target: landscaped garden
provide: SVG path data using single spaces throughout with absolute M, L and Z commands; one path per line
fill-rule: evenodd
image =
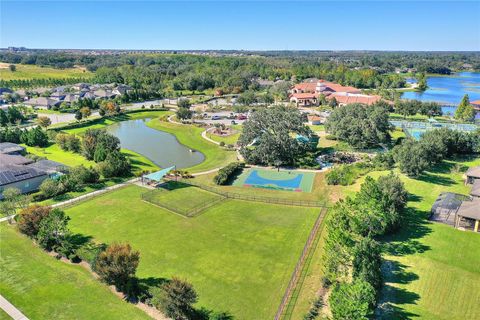
M 217 311 L 226 311 L 234 315 L 236 319 L 269 318 L 273 317 L 307 237 L 319 212 L 318 208 L 306 208 L 228 200 L 211 207 L 201 215 L 194 218 L 187 218 L 177 215 L 146 202 L 141 201 L 141 195 L 147 189 L 131 186 L 93 199 L 66 210 L 71 219 L 70 223 L 72 230 L 106 243 L 118 241 L 127 241 L 137 250 L 141 251 L 141 260 L 137 274 L 141 278 L 161 279 L 176 276 L 187 279 L 195 286 L 200 298 L 198 305 Z M 173 199 L 177 190 L 186 193 L 189 188 L 163 192 L 170 193 Z
M 30 319 L 99 319 L 151 319 L 147 314 L 113 294 L 107 286 L 99 282 L 86 270 L 77 265 L 72 265 L 59 261 L 48 255 L 35 245 L 26 237 L 4 222 L 0 226 L 1 255 L 0 260 L 0 293 Z M 0 319 L 10 319 L 9 317 L 0 315 Z

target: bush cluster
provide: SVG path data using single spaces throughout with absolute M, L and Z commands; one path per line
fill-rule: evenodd
M 55 137 L 55 142 L 59 145 L 61 149 L 65 151 L 69 151 L 77 153 L 81 152 L 81 142 L 79 138 L 74 135 L 62 133 L 58 133 Z
M 393 157 L 396 163 L 402 172 L 412 177 L 416 177 L 422 174 L 427 168 L 440 162 L 444 159 L 457 155 L 464 155 L 476 153 L 480 152 L 480 132 L 470 133 L 444 128 L 426 132 L 419 141 L 412 139 L 404 139 L 401 144 L 394 147 L 393 152 Z
M 244 167 L 244 163 L 238 162 L 233 162 L 219 170 L 217 175 L 213 179 L 216 185 L 224 185 L 228 183 L 233 176 L 239 174 Z

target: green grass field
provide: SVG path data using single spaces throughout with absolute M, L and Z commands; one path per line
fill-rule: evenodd
M 81 267 L 64 263 L 48 255 L 39 248 L 33 245 L 32 241 L 19 233 L 5 222 L 0 225 L 0 293 L 27 316 L 31 319 L 103 319 L 107 320 L 128 319 L 150 319 L 144 312 L 125 302 L 113 294 L 107 286 L 94 279 L 92 275 Z M 4 314 L 0 314 L 0 319 L 10 319 Z
M 465 166 L 480 165 L 480 158 L 474 160 L 446 161 L 418 179 L 413 179 L 400 175 L 411 195 L 408 205 L 407 225 L 396 234 L 384 240 L 388 246 L 385 258 L 384 271 L 386 286 L 382 292 L 380 301 L 389 305 L 388 311 L 379 312 L 379 319 L 405 319 L 410 318 L 433 319 L 476 319 L 480 313 L 480 262 L 480 236 L 471 232 L 464 232 L 443 224 L 429 222 L 427 219 L 431 206 L 440 192 L 447 191 L 468 194 L 469 188 L 463 184 L 462 172 L 453 171 L 455 163 Z M 365 178 L 361 178 L 354 186 L 344 190 L 346 194 L 353 194 Z M 369 175 L 376 177 L 387 172 L 374 172 Z
M 158 279 L 177 276 L 191 281 L 199 294 L 200 299 L 198 305 L 217 311 L 227 311 L 234 315 L 235 319 L 268 319 L 273 317 L 278 306 L 291 274 L 316 217 L 320 209 L 292 207 L 228 200 L 210 208 L 201 215 L 194 218 L 182 217 L 140 200 L 140 195 L 147 190 L 134 185 L 93 199 L 65 210 L 72 219 L 70 223 L 73 230 L 103 242 L 128 241 L 133 247 L 141 252 L 141 260 L 138 272 L 139 277 Z
M 88 167 L 97 165 L 94 161 L 88 160 L 80 154 L 63 150 L 56 144 L 52 144 L 46 148 L 34 147 L 30 147 L 26 146 L 27 152 L 54 161 L 59 162 L 70 167 L 81 165 Z M 145 170 L 149 170 L 153 171 L 158 170 L 158 166 L 143 156 L 130 150 L 122 149 L 121 152 L 125 154 L 131 161 L 133 172 L 140 172 Z
M 172 182 L 169 185 L 175 188 L 171 191 L 161 189 L 154 192 L 151 200 L 155 203 L 164 204 L 168 208 L 178 208 L 180 211 L 187 212 L 201 206 L 203 206 L 223 198 L 223 197 L 217 194 L 202 190 L 202 189 L 182 184 L 176 184 Z
M 146 123 L 148 126 L 155 129 L 160 130 L 174 134 L 181 143 L 188 147 L 202 152 L 206 157 L 205 161 L 197 165 L 187 169 L 188 171 L 195 172 L 205 171 L 224 166 L 230 162 L 236 161 L 236 152 L 232 151 L 227 151 L 212 143 L 207 141 L 201 137 L 201 133 L 205 130 L 202 128 L 190 125 L 180 125 L 163 121 L 158 118 L 156 118 Z
M 42 67 L 34 65 L 26 65 L 16 64 L 16 72 L 11 72 L 8 67 L 10 65 L 5 63 L 0 63 L 0 78 L 5 81 L 12 80 L 46 79 L 51 78 L 57 79 L 72 78 L 87 78 L 93 76 L 93 73 L 80 68 L 58 69 L 53 68 L 49 67 Z

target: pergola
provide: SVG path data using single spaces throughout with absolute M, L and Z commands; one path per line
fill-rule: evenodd
M 163 179 L 170 171 L 175 170 L 176 166 L 172 166 L 167 168 L 142 176 L 142 184 L 145 183 L 149 184 L 152 183 L 159 183 L 163 181 Z

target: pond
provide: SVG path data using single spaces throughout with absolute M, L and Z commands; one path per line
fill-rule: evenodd
M 150 128 L 145 123 L 151 119 L 138 119 L 119 122 L 107 127 L 107 131 L 120 139 L 120 144 L 122 148 L 128 149 L 138 153 L 149 159 L 157 165 L 163 168 L 175 165 L 179 168 L 187 168 L 198 164 L 204 161 L 205 157 L 201 152 L 196 151 L 192 151 L 187 147 L 183 145 L 177 140 L 175 136 L 169 133 Z
M 439 76 L 427 77 L 428 89 L 424 92 L 404 92 L 401 97 L 405 99 L 414 99 L 422 101 L 432 101 L 437 102 L 443 105 L 442 109 L 445 114 L 453 114 L 464 95 L 468 93 L 470 101 L 479 100 L 480 98 L 480 73 L 476 72 L 462 72 L 449 76 Z

